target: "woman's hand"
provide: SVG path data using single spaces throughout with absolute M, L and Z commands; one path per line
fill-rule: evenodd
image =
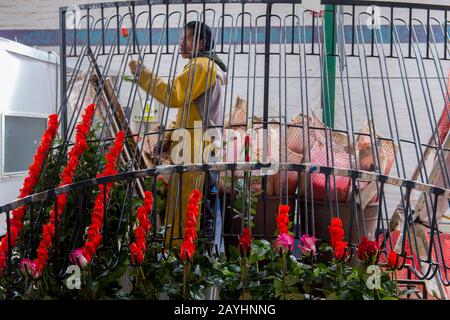
M 129 63 L 129 67 L 132 74 L 134 75 L 139 74 L 140 71 L 142 67 L 142 63 L 139 62 L 134 60 L 131 60 Z

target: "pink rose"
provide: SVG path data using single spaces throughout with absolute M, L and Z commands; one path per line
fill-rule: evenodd
M 22 272 L 32 277 L 32 278 L 37 279 L 40 275 L 40 273 L 37 266 L 34 262 L 29 259 L 22 259 L 20 266 Z
M 309 254 L 316 255 L 316 248 L 315 243 L 316 245 L 317 239 L 313 236 L 309 236 L 308 234 L 304 234 L 301 238 L 302 245 L 299 245 L 299 247 L 303 255 L 308 256 Z
M 83 255 L 83 250 L 80 248 L 78 248 L 71 253 L 69 259 L 72 263 L 77 265 L 82 268 L 83 268 L 89 264 L 89 262 L 87 258 Z
M 289 233 L 280 233 L 274 243 L 274 248 L 275 248 L 277 252 L 281 252 L 284 253 L 288 251 L 292 251 L 294 247 L 294 240 L 293 236 L 288 234 Z

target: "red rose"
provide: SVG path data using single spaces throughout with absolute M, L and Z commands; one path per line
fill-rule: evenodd
M 198 203 L 201 199 L 202 194 L 201 193 L 199 190 L 193 190 L 191 193 L 190 197 L 190 201 L 194 203 Z
M 37 251 L 38 253 L 38 257 L 43 260 L 47 260 L 48 258 L 48 254 L 49 254 L 47 249 L 45 248 L 40 247 L 40 249 L 39 247 Z
M 396 252 L 394 251 L 390 251 L 388 257 L 388 267 L 391 269 L 396 269 L 398 266 L 398 256 Z
M 331 222 L 330 227 L 337 227 L 342 228 L 343 226 L 342 220 L 339 218 L 332 218 Z
M 191 242 L 193 243 L 197 236 L 196 228 L 190 228 L 186 227 L 185 229 L 184 236 L 184 240 L 187 241 Z
M 369 241 L 366 237 L 362 237 L 362 239 L 358 247 L 357 254 L 358 258 L 362 261 L 367 261 L 377 254 L 378 250 L 378 244 L 374 241 Z
M 240 246 L 243 248 L 245 253 L 249 253 L 248 252 L 251 246 L 251 241 L 252 241 L 250 232 L 249 228 L 245 227 L 242 234 L 239 239 Z
M 146 250 L 146 245 L 145 241 L 139 240 L 138 241 L 137 239 L 136 244 L 140 251 L 141 250 L 143 252 L 147 251 Z
M 2 255 L 0 255 L 0 270 L 4 268 L 6 264 L 6 257 Z
M 332 227 L 334 228 L 330 228 L 330 240 L 331 246 L 333 246 L 344 237 L 344 230 L 340 228 L 336 227 Z
M 152 192 L 148 191 L 145 191 L 144 194 L 145 198 L 144 202 L 149 202 L 151 203 L 153 197 L 152 196 Z M 122 138 L 124 134 L 122 130 L 121 134 L 122 132 Z
M 288 214 L 290 209 L 290 206 L 288 205 L 280 205 L 279 208 L 279 214 Z
M 145 194 L 144 204 L 138 208 L 136 215 L 139 225 L 135 230 L 135 235 L 136 241 L 130 244 L 130 259 L 133 264 L 141 264 L 144 258 L 144 254 L 146 247 L 146 231 L 150 231 L 150 223 L 147 216 L 151 210 L 152 200 L 152 193 L 148 191 Z M 103 173 L 97 175 L 102 176 L 117 174 L 116 167 L 117 158 L 119 157 L 123 147 L 124 137 L 124 131 L 120 131 L 116 136 L 114 145 L 110 148 L 109 152 L 105 157 L 107 162 Z M 107 191 L 108 193 L 113 184 L 107 184 Z
M 151 227 L 151 225 L 148 219 L 147 220 L 146 218 L 141 220 L 140 224 L 142 227 L 146 232 L 150 231 Z
M 198 207 L 202 195 L 200 191 L 194 189 L 191 193 L 189 198 L 189 202 L 187 208 L 186 216 L 186 220 L 184 228 L 184 240 L 181 247 L 180 258 L 185 261 L 186 260 L 192 258 L 195 250 L 195 246 L 194 242 L 197 236 L 196 232 L 196 228 L 198 212 L 199 208 Z
M 135 246 L 131 247 L 130 248 L 131 256 L 131 260 L 132 264 L 136 264 L 138 265 L 142 264 L 142 263 L 144 259 L 144 255 L 142 251 L 140 250 Z
M 341 242 L 345 234 L 343 228 L 342 229 L 343 224 L 341 219 L 339 218 L 332 218 L 329 228 L 330 239 L 330 243 L 333 249 L 335 249 L 336 245 L 340 242 Z
M 8 252 L 8 241 L 7 241 L 8 239 L 6 234 L 2 240 L 0 248 L 0 255 L 7 256 Z
M 276 220 L 278 227 L 278 232 L 279 234 L 288 233 L 288 229 L 289 219 L 288 213 L 290 208 L 288 205 L 280 205 L 278 214 L 276 218 Z
M 87 248 L 82 248 L 82 253 L 87 262 L 88 265 L 91 262 L 92 258 L 92 254 L 89 253 L 86 249 Z
M 190 218 L 192 219 L 187 219 L 185 226 L 187 228 L 196 228 L 197 222 L 196 224 L 196 219 L 194 218 Z
M 94 255 L 94 254 L 96 250 L 95 246 L 92 242 L 88 241 L 85 244 L 85 248 L 86 250 L 91 256 Z
M 52 224 L 47 224 L 43 226 L 43 234 L 46 235 L 50 235 L 48 236 L 53 237 L 55 233 L 55 226 Z
M 344 258 L 344 254 L 347 255 L 346 250 L 347 246 L 347 242 L 342 241 L 338 241 L 335 246 L 334 248 L 334 252 L 335 256 L 338 260 L 340 260 Z
M 146 237 L 144 229 L 141 227 L 137 227 L 135 231 L 136 240 L 137 239 L 145 240 L 145 236 Z
M 181 260 L 185 261 L 192 258 L 194 254 L 195 250 L 195 246 L 193 243 L 189 242 L 183 242 L 181 248 L 180 256 Z
M 15 242 L 16 238 L 17 238 L 18 232 L 17 228 L 13 226 L 10 226 L 10 230 L 11 240 L 13 242 Z
M 100 234 L 96 234 L 93 238 L 92 241 L 96 248 L 98 248 L 99 247 L 101 243 L 102 237 Z

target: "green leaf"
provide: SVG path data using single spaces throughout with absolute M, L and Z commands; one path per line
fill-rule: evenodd
M 385 296 L 381 299 L 384 300 L 398 300 L 398 298 L 396 297 L 389 296 Z
M 200 265 L 198 264 L 196 265 L 195 266 L 193 272 L 196 276 L 201 277 L 202 272 L 201 271 Z
M 328 251 L 332 251 L 332 250 L 331 246 L 327 243 L 322 243 L 319 247 L 319 251 L 325 252 Z
M 239 266 L 235 264 L 230 264 L 228 267 L 229 270 L 236 273 L 240 273 L 241 271 L 241 270 L 240 266 Z
M 329 300 L 341 300 L 341 298 L 336 292 L 332 292 L 327 294 L 326 295 L 326 299 Z
M 294 286 L 299 280 L 298 278 L 291 274 L 288 274 L 285 278 L 284 280 L 287 286 Z
M 231 245 L 230 244 L 229 249 L 231 258 L 234 259 L 234 260 L 239 258 L 240 256 L 240 254 L 238 250 L 235 246 Z
M 282 292 L 282 282 L 279 278 L 275 278 L 273 284 L 273 285 L 275 292 L 275 296 L 277 297 L 281 296 Z

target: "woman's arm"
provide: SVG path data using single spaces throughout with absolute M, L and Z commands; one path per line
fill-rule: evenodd
M 214 64 L 204 60 L 203 58 L 197 58 L 197 62 L 194 63 L 195 59 L 192 59 L 188 66 L 174 80 L 169 83 L 165 82 L 162 78 L 155 74 L 154 74 L 148 69 L 144 67 L 140 75 L 139 84 L 144 90 L 148 90 L 150 95 L 163 104 L 167 94 L 167 104 L 171 107 L 181 108 L 184 104 L 186 93 L 189 99 L 188 105 L 202 94 L 209 88 L 214 85 L 216 77 L 215 74 Z M 209 84 L 206 86 L 206 81 Z

